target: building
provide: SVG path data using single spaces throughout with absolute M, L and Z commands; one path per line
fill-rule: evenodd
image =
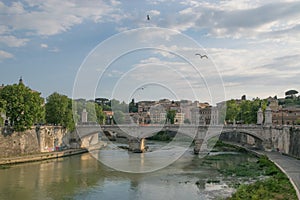
M 201 124 L 212 125 L 216 125 L 220 123 L 219 109 L 218 107 L 208 106 L 204 108 L 192 108 L 192 124 L 198 124 L 203 125 Z
M 300 124 L 300 108 L 292 107 L 286 108 L 282 108 L 280 107 L 279 109 L 272 112 L 272 123 L 275 125 L 293 125 Z
M 174 120 L 174 124 L 184 124 L 185 116 L 184 118 L 184 113 L 176 113 Z
M 272 111 L 278 111 L 279 109 L 279 102 L 277 98 L 269 97 L 267 98 L 268 104 L 269 106 Z
M 167 114 L 163 106 L 159 104 L 156 105 L 151 107 L 151 109 L 149 111 L 151 122 L 152 123 L 157 124 L 161 124 L 165 123 L 166 119 L 166 114 Z
M 114 112 L 112 111 L 103 111 L 104 115 L 105 113 L 106 124 L 113 124 L 113 118 Z

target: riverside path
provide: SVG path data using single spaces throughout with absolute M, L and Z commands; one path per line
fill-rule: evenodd
M 287 175 L 294 187 L 296 191 L 299 200 L 300 198 L 300 160 L 289 156 L 284 155 L 278 152 L 271 152 L 261 151 L 257 151 L 257 153 L 266 155 L 270 160 L 274 163 Z

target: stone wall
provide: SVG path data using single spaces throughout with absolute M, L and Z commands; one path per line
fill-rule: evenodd
M 289 154 L 289 149 L 291 144 L 289 143 L 291 142 L 290 137 L 290 132 L 288 127 L 279 128 L 274 128 L 272 129 L 271 138 L 272 142 L 273 150 L 278 150 L 283 153 Z
M 1 131 L 0 138 L 0 157 L 6 157 L 22 155 L 29 154 L 38 153 L 39 151 L 38 139 L 37 138 L 35 129 L 26 131 L 24 132 L 13 132 L 10 130 L 6 128 L 4 130 L 4 127 Z
M 58 150 L 55 148 L 62 148 L 69 147 L 69 140 L 70 142 L 69 134 L 67 134 L 67 130 L 60 126 L 43 126 L 36 128 L 36 131 L 39 142 L 40 152 L 46 152 Z
M 291 142 L 289 148 L 289 154 L 296 157 L 300 158 L 300 129 L 291 128 L 290 131 L 290 140 Z
M 14 132 L 8 128 L 4 128 L 0 129 L 0 157 L 6 157 L 24 155 L 32 154 L 36 153 L 53 151 L 62 149 L 63 147 L 68 148 L 69 146 L 70 136 L 64 128 L 57 126 L 41 126 L 39 127 L 31 127 L 33 129 L 22 132 Z

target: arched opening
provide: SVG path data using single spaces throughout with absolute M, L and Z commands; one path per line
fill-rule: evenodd
M 231 131 L 223 131 L 219 137 L 219 139 L 226 142 L 235 143 L 239 144 L 243 146 L 247 146 L 248 148 L 255 149 L 259 149 L 263 150 L 263 139 L 250 132 L 233 130 Z

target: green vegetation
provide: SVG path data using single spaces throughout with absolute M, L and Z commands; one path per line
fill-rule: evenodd
M 55 92 L 46 99 L 46 103 L 44 106 L 44 100 L 38 92 L 32 90 L 21 82 L 18 84 L 10 85 L 6 86 L 0 90 L 0 126 L 4 126 L 4 120 L 2 117 L 4 114 L 9 121 L 7 125 L 12 127 L 16 131 L 24 131 L 30 129 L 35 124 L 42 124 L 47 123 L 55 125 L 60 125 L 66 127 L 69 131 L 73 131 L 75 128 L 74 118 L 77 123 L 83 109 L 86 108 L 88 115 L 88 121 L 98 122 L 102 125 L 105 121 L 105 115 L 103 112 L 102 107 L 93 101 L 78 100 L 74 103 L 77 111 L 75 114 L 73 120 L 72 105 L 72 100 L 66 96 Z
M 44 109 L 43 104 L 44 102 L 42 97 L 40 97 L 40 93 L 33 91 L 22 83 L 18 84 L 10 85 L 4 87 L 0 92 L 0 107 L 2 113 L 5 109 L 5 115 L 10 119 L 10 124 L 15 131 L 24 131 L 30 128 L 36 123 L 40 123 L 44 121 Z
M 191 121 L 188 119 L 184 119 L 184 124 L 191 124 Z
M 172 124 L 174 124 L 174 120 L 176 115 L 176 111 L 174 110 L 170 110 L 168 111 L 166 116 L 167 120 L 170 120 L 168 121 Z
M 105 122 L 105 115 L 103 111 L 101 106 L 93 101 L 87 101 L 84 99 L 73 100 L 73 113 L 75 122 L 78 123 L 80 119 L 83 109 L 87 109 L 86 110 L 88 114 L 87 117 L 87 121 L 90 122 L 96 122 L 100 124 L 104 124 Z
M 232 195 L 231 200 L 253 199 L 262 200 L 276 199 L 285 200 L 297 199 L 296 193 L 293 187 L 286 176 L 272 163 L 266 158 L 261 157 L 259 161 L 260 167 L 264 169 L 264 173 L 269 176 L 271 176 L 264 180 L 260 180 L 252 184 L 246 185 L 240 185 L 236 193 Z
M 298 95 L 298 91 L 291 89 L 293 90 L 289 90 L 285 92 L 286 98 L 287 100 L 289 98 L 294 99 L 296 96 L 297 93 Z
M 2 117 L 2 114 L 5 113 L 6 107 L 6 101 L 2 99 L 0 99 L 0 127 L 3 126 L 4 122 L 3 124 L 4 120 Z
M 271 162 L 266 156 L 260 156 L 258 157 L 252 154 L 249 154 L 247 159 L 241 162 L 237 165 L 231 165 L 230 162 L 226 162 L 228 157 L 232 159 L 232 155 L 224 154 L 218 154 L 211 156 L 206 156 L 203 161 L 202 165 L 210 168 L 212 167 L 217 169 L 223 176 L 228 177 L 234 177 L 239 180 L 231 185 L 237 188 L 237 192 L 227 199 L 234 200 L 238 200 L 251 199 L 255 200 L 284 199 L 288 200 L 293 199 L 297 199 L 296 193 L 292 185 L 289 181 L 285 174 L 278 169 L 276 165 Z M 221 141 L 217 141 L 214 147 L 214 151 L 222 152 L 227 151 L 240 152 L 245 150 L 239 147 L 224 143 Z M 245 181 L 250 179 L 256 182 L 249 184 L 240 184 Z M 244 154 L 237 154 L 238 157 Z M 208 182 L 212 182 L 209 179 Z M 218 181 L 217 179 L 212 181 Z
M 223 142 L 216 137 L 209 139 L 208 142 L 208 147 L 212 146 L 213 147 L 212 151 L 215 152 L 236 152 L 247 153 L 248 151 L 246 149 L 236 146 L 226 143 Z M 218 141 L 215 141 L 216 140 Z
M 298 91 L 292 89 L 285 92 L 285 99 L 280 99 L 278 103 L 280 103 L 278 104 L 284 107 L 299 107 L 300 105 L 300 95 L 297 96 L 298 92 Z
M 56 93 L 51 94 L 47 99 L 47 102 L 45 106 L 46 112 L 46 119 L 47 123 L 50 123 L 56 125 L 60 125 L 65 127 L 69 130 L 71 131 L 75 129 L 75 124 L 73 119 L 72 110 L 72 100 L 67 97 L 67 96 L 59 94 L 55 92 Z
M 266 109 L 267 105 L 267 100 L 262 100 L 258 98 L 257 98 L 252 100 L 240 100 L 242 101 L 231 100 L 227 101 L 226 111 L 226 115 L 225 120 L 229 122 L 233 122 L 234 120 L 239 121 L 246 124 L 256 124 L 257 120 L 257 112 L 261 106 L 264 111 Z
M 122 111 L 118 110 L 114 111 L 114 114 L 113 119 L 115 124 L 123 124 L 125 121 L 125 115 Z
M 135 102 L 133 98 L 132 100 L 129 104 L 129 112 L 132 113 L 137 113 L 138 111 L 138 104 L 136 103 Z
M 0 165 L 0 170 L 5 169 L 9 169 L 10 167 L 10 165 Z
M 151 140 L 164 141 L 168 141 L 172 140 L 172 137 L 165 131 L 160 131 L 160 132 L 153 136 L 147 139 Z

